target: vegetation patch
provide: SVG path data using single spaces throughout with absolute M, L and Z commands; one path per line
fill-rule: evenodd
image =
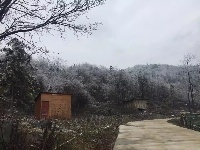
M 138 112 L 131 115 L 114 115 L 110 116 L 100 115 L 94 115 L 76 116 L 69 120 L 42 120 L 38 121 L 30 117 L 21 117 L 17 116 L 13 117 L 7 116 L 1 117 L 0 132 L 0 149 L 7 150 L 17 149 L 36 150 L 65 150 L 63 149 L 72 150 L 112 150 L 119 131 L 118 126 L 131 121 L 138 121 L 144 119 L 164 118 L 168 116 L 163 116 L 156 114 L 152 114 L 142 113 L 144 114 Z
M 181 117 L 177 118 L 174 118 L 170 120 L 168 120 L 168 122 L 173 124 L 179 126 L 190 129 L 197 131 L 199 131 L 200 133 L 200 114 L 182 114 Z
M 89 150 L 109 150 L 113 149 L 114 143 L 117 137 L 118 133 L 118 126 L 129 121 L 139 120 L 136 117 L 128 115 L 114 116 L 104 116 L 90 115 L 92 116 L 79 117 L 69 120 L 44 120 L 38 121 L 29 117 L 25 117 L 17 119 L 9 118 L 1 118 L 1 124 L 0 128 L 1 128 L 0 134 L 1 134 L 0 138 L 1 142 L 0 149 L 9 150 L 13 149 L 42 150 L 55 150 L 59 149 L 60 150 L 65 149 L 78 150 L 82 149 Z

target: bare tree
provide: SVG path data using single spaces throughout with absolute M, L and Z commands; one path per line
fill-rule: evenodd
M 57 31 L 63 36 L 67 29 L 73 30 L 75 34 L 78 33 L 85 34 L 83 33 L 91 34 L 93 30 L 96 30 L 99 23 L 95 23 L 87 25 L 78 23 L 78 19 L 83 15 L 93 8 L 98 6 L 104 4 L 105 0 L 0 0 L 0 41 L 5 39 L 14 35 L 20 37 L 28 42 L 27 37 L 32 37 L 35 33 L 37 34 L 46 32 L 51 34 L 53 31 Z
M 196 112 L 195 104 L 195 100 L 194 93 L 196 85 L 195 80 L 196 76 L 194 75 L 199 74 L 199 72 L 198 65 L 194 65 L 191 63 L 195 60 L 195 56 L 191 54 L 189 54 L 185 56 L 183 61 L 184 69 L 184 73 L 186 74 L 187 80 L 186 78 L 187 82 L 187 94 L 188 104 L 188 108 L 190 113 L 195 112 Z

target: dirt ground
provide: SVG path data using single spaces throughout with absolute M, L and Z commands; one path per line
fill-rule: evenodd
M 169 119 L 157 119 L 153 120 L 139 121 L 134 122 L 130 122 L 125 125 L 121 125 L 119 128 L 119 133 L 114 148 L 114 150 L 199 150 L 200 148 L 200 132 L 195 131 L 184 128 L 171 124 L 166 121 Z

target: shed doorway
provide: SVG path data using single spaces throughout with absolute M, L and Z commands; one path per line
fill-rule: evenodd
M 49 101 L 42 101 L 42 112 L 41 110 L 42 114 L 41 114 L 43 119 L 48 118 L 49 118 Z

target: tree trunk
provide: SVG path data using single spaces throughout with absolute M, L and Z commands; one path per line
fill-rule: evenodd
M 11 103 L 10 110 L 12 112 L 10 112 L 12 116 L 14 112 L 14 98 L 13 85 L 11 87 Z
M 196 113 L 195 105 L 194 100 L 193 90 L 193 86 L 191 84 L 191 94 L 190 92 L 191 98 L 192 108 L 194 113 Z
M 191 88 L 191 82 L 190 77 L 191 79 L 190 74 L 190 72 L 188 71 L 187 75 L 188 73 L 188 108 L 190 113 L 192 113 L 191 106 L 190 94 Z
M 191 105 L 190 98 L 190 94 L 188 90 L 188 109 L 191 114 Z

